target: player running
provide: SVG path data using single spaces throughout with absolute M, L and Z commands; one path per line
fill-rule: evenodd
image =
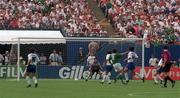
M 95 57 L 96 58 L 94 55 L 90 54 L 87 59 L 87 66 L 90 70 L 90 67 L 93 65 L 94 61 Z M 85 81 L 88 81 L 89 75 L 85 77 Z
M 167 80 L 169 80 L 172 84 L 172 89 L 175 85 L 175 81 L 170 78 L 169 74 L 172 64 L 170 60 L 171 60 L 171 53 L 169 51 L 167 46 L 165 46 L 162 53 L 163 65 L 164 65 L 163 69 L 164 81 L 164 87 L 167 87 Z
M 123 66 L 119 63 L 121 56 L 127 53 L 127 52 L 122 53 L 118 53 L 117 50 L 118 49 L 113 49 L 112 52 L 111 57 L 111 61 L 113 65 L 114 69 L 117 74 L 114 79 L 115 84 L 117 82 L 117 78 L 118 80 L 120 78 L 122 83 L 124 84 L 123 78 L 122 74 L 123 76 Z
M 138 73 L 136 74 L 134 71 L 135 67 L 134 60 L 137 59 L 138 59 L 138 55 L 134 52 L 134 47 L 130 47 L 129 50 L 128 55 L 126 59 L 123 61 L 127 61 L 127 64 L 125 68 L 124 69 L 124 73 L 126 81 L 127 84 L 129 82 L 128 71 L 131 71 L 132 72 L 131 76 L 137 75 L 139 78 L 141 78 L 141 81 L 142 79 L 144 83 L 144 77 L 141 77 Z
M 110 83 L 111 85 L 110 75 L 111 77 L 111 72 L 113 68 L 112 64 L 110 60 L 111 60 L 111 51 L 108 51 L 106 55 L 106 58 L 103 64 L 104 68 L 105 66 L 105 71 L 103 75 L 103 78 L 101 82 L 103 85 L 106 79 L 109 85 Z
M 162 58 L 161 58 L 158 64 L 158 66 L 156 70 L 156 72 L 154 76 L 154 84 L 158 84 L 158 80 L 162 81 L 161 82 L 160 84 L 162 84 L 163 80 L 162 75 L 163 67 L 163 63 L 162 65 L 163 61 Z
M 34 82 L 35 86 L 36 89 L 38 86 L 38 84 L 36 76 L 36 66 L 39 61 L 40 61 L 38 55 L 36 54 L 34 49 L 32 48 L 31 47 L 30 52 L 28 55 L 28 60 L 26 70 L 25 76 L 28 84 L 27 88 L 31 87 L 31 83 L 30 76 Z

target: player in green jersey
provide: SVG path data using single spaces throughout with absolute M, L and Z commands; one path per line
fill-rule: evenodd
M 120 78 L 122 83 L 125 84 L 122 77 L 123 73 L 123 67 L 120 63 L 120 60 L 123 55 L 127 53 L 127 52 L 122 53 L 118 53 L 117 50 L 118 49 L 114 49 L 112 50 L 111 59 L 111 63 L 112 63 L 115 70 L 116 73 L 117 71 L 117 74 L 115 78 L 114 79 L 115 84 L 117 82 L 117 78 L 118 80 Z

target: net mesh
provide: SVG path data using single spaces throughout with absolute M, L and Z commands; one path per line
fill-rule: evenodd
M 131 47 L 135 47 L 135 51 L 138 55 L 139 57 L 135 62 L 136 66 L 142 66 L 143 56 L 142 49 L 142 39 L 123 39 L 119 38 L 115 39 L 101 39 L 103 38 L 90 39 L 86 38 L 82 39 L 72 39 L 68 38 L 70 39 L 66 39 L 66 43 L 48 44 L 21 44 L 20 42 L 20 49 L 19 54 L 20 52 L 20 57 L 18 57 L 20 62 L 20 66 L 19 70 L 20 74 L 19 73 L 20 77 L 24 77 L 25 67 L 25 66 L 27 62 L 27 56 L 29 52 L 29 49 L 32 47 L 36 49 L 36 53 L 39 55 L 40 59 L 41 60 L 39 65 L 44 66 L 53 66 L 52 61 L 50 61 L 50 55 L 55 49 L 57 54 L 61 55 L 62 59 L 61 60 L 57 60 L 57 64 L 53 65 L 56 66 L 86 66 L 87 62 L 87 57 L 90 55 L 95 55 L 100 63 L 102 65 L 105 60 L 105 58 L 107 51 L 110 51 L 114 49 L 117 49 L 120 53 L 128 51 L 128 48 Z M 8 76 L 7 74 L 3 74 L 6 75 L 8 77 L 17 77 L 17 65 L 16 67 L 17 59 L 17 53 L 18 51 L 17 44 L 11 46 L 11 53 L 10 51 L 11 58 L 11 62 L 13 66 L 13 68 L 11 65 L 11 69 L 9 73 L 15 73 L 13 74 L 15 75 Z M 127 59 L 127 55 L 124 55 L 119 62 L 124 66 L 127 64 L 125 63 L 127 62 L 123 61 L 126 57 Z M 50 73 L 48 74 L 51 74 L 51 71 L 53 72 L 53 70 L 49 71 Z M 43 70 L 47 70 L 45 69 L 40 69 Z M 46 68 L 48 67 L 43 67 Z

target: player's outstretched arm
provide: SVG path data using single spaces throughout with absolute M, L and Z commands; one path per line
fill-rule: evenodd
M 124 55 L 128 53 L 128 51 L 121 53 L 120 54 L 120 55 Z

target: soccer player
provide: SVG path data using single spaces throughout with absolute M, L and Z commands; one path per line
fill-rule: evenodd
M 113 49 L 112 52 L 111 57 L 111 61 L 115 70 L 115 71 L 117 74 L 117 75 L 114 80 L 115 84 L 116 83 L 118 78 L 120 78 L 122 83 L 124 84 L 123 77 L 122 78 L 123 72 L 123 68 L 121 64 L 119 63 L 121 56 L 127 53 L 127 52 L 122 53 L 118 53 L 117 50 L 118 49 Z
M 138 58 L 138 56 L 134 51 L 134 47 L 129 47 L 129 50 L 127 58 L 124 60 L 127 61 L 127 64 L 125 68 L 124 69 L 124 73 L 126 81 L 127 84 L 129 82 L 128 71 L 131 71 L 132 72 L 131 76 L 137 75 L 140 79 L 141 77 L 141 81 L 142 79 L 144 83 L 144 77 L 142 77 L 138 74 L 135 74 L 134 70 L 135 68 L 134 60 Z
M 92 54 L 90 54 L 87 59 L 87 67 L 89 68 L 89 72 L 91 67 L 94 63 L 94 61 L 96 57 Z M 88 75 L 85 79 L 85 81 L 88 81 L 89 76 Z
M 109 85 L 110 83 L 111 85 L 111 81 L 110 78 L 111 72 L 113 68 L 112 64 L 110 60 L 111 60 L 111 51 L 108 51 L 106 57 L 105 62 L 104 60 L 103 66 L 105 67 L 105 71 L 103 75 L 103 78 L 101 82 L 103 85 L 106 79 Z
M 163 66 L 162 62 L 163 62 L 162 58 L 161 58 L 158 64 L 158 66 L 156 70 L 156 74 L 154 76 L 154 84 L 158 84 L 158 80 L 160 80 L 162 85 L 163 80 L 162 75 Z
M 30 77 L 32 77 L 33 82 L 34 80 L 35 88 L 39 87 L 38 86 L 38 84 L 36 76 L 36 66 L 39 61 L 40 61 L 38 56 L 35 52 L 35 50 L 36 49 L 32 48 L 31 47 L 30 52 L 28 55 L 28 60 L 26 70 L 25 76 L 28 84 L 27 88 L 31 87 L 31 81 Z
M 92 77 L 96 72 L 96 74 L 100 74 L 101 75 L 100 69 L 102 69 L 100 64 L 97 59 L 98 58 L 94 58 L 94 61 L 92 65 L 90 65 L 89 72 L 90 70 L 90 75 L 89 76 L 86 80 L 87 82 L 89 78 L 93 78 Z
M 172 65 L 171 60 L 171 54 L 168 49 L 168 46 L 164 46 L 164 48 L 162 54 L 163 63 L 164 67 L 163 68 L 164 82 L 164 87 L 167 87 L 167 80 L 171 81 L 172 85 L 172 89 L 175 85 L 175 81 L 170 78 L 169 73 Z

